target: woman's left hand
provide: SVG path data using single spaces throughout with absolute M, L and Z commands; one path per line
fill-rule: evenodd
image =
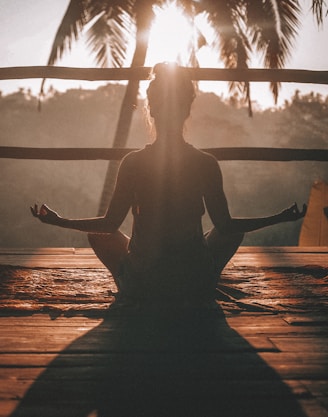
M 294 204 L 280 213 L 281 221 L 285 222 L 286 221 L 295 221 L 305 216 L 307 209 L 307 205 L 303 203 L 303 207 L 301 212 L 295 202 Z

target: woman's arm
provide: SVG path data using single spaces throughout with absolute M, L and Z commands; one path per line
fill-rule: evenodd
M 38 218 L 41 222 L 65 228 L 77 230 L 90 233 L 112 233 L 118 230 L 126 216 L 131 206 L 132 198 L 133 176 L 131 175 L 130 158 L 126 157 L 122 162 L 119 171 L 113 196 L 109 207 L 105 216 L 81 219 L 69 219 L 61 217 L 58 213 L 48 207 L 47 205 L 43 204 L 40 209 L 36 204 L 31 209 L 32 215 Z
M 205 203 L 210 217 L 215 227 L 223 233 L 244 233 L 249 232 L 284 222 L 295 221 L 305 216 L 307 208 L 305 204 L 303 206 L 302 211 L 299 210 L 296 203 L 290 207 L 277 214 L 271 216 L 260 218 L 231 218 L 226 197 L 223 188 L 223 181 L 221 171 L 216 161 L 209 164 L 209 168 L 207 180 L 206 192 L 204 196 Z
M 238 232 L 242 233 L 254 231 L 265 227 L 270 226 L 284 222 L 295 221 L 305 216 L 307 208 L 308 207 L 304 204 L 301 212 L 295 202 L 293 205 L 285 209 L 281 212 L 275 215 L 270 216 L 261 218 L 245 218 L 241 219 L 237 218 L 232 218 L 230 222 L 227 225 L 227 230 L 232 233 Z
M 43 203 L 40 210 L 36 204 L 30 208 L 33 216 L 38 218 L 42 223 L 58 226 L 64 228 L 72 229 L 92 233 L 111 233 L 115 232 L 118 228 L 110 219 L 104 216 L 100 217 L 81 219 L 69 219 L 62 217 L 56 212 Z

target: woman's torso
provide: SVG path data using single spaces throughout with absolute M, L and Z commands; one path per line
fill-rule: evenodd
M 197 150 L 188 144 L 184 143 L 165 153 L 156 143 L 148 146 L 141 151 L 135 153 L 133 167 L 134 171 L 133 203 L 132 210 L 134 218 L 134 223 L 132 237 L 130 245 L 130 251 L 140 254 L 146 253 L 148 257 L 152 255 L 160 254 L 191 242 L 202 241 L 203 235 L 201 220 L 205 210 L 203 200 L 206 177 L 206 154 Z

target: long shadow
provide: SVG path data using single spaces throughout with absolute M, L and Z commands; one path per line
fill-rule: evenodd
M 273 369 L 262 360 L 252 346 L 228 325 L 221 310 L 209 313 L 191 312 L 174 316 L 152 312 L 123 315 L 110 310 L 101 324 L 72 343 L 52 361 L 31 387 L 11 417 L 53 416 L 74 417 L 264 417 L 301 417 L 305 416 L 289 389 Z

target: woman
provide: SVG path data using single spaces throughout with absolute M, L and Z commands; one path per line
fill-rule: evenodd
M 96 254 L 113 275 L 120 294 L 129 298 L 148 299 L 157 298 L 187 303 L 206 302 L 213 299 L 219 274 L 241 244 L 244 233 L 282 222 L 298 220 L 305 215 L 306 207 L 300 212 L 296 204 L 276 215 L 264 218 L 244 219 L 231 219 L 223 186 L 221 171 L 214 157 L 193 147 L 185 142 L 183 135 L 184 124 L 190 113 L 191 106 L 195 96 L 194 86 L 186 70 L 175 65 L 163 63 L 155 66 L 153 79 L 150 83 L 147 93 L 150 114 L 154 121 L 157 136 L 154 143 L 139 151 L 132 152 L 125 157 L 121 163 L 113 196 L 106 214 L 102 217 L 75 220 L 63 218 L 46 206 L 31 208 L 32 214 L 43 222 L 88 233 L 90 243 Z M 131 207 L 134 218 L 133 230 L 131 239 L 118 230 Z M 214 228 L 204 236 L 201 221 L 206 207 Z

